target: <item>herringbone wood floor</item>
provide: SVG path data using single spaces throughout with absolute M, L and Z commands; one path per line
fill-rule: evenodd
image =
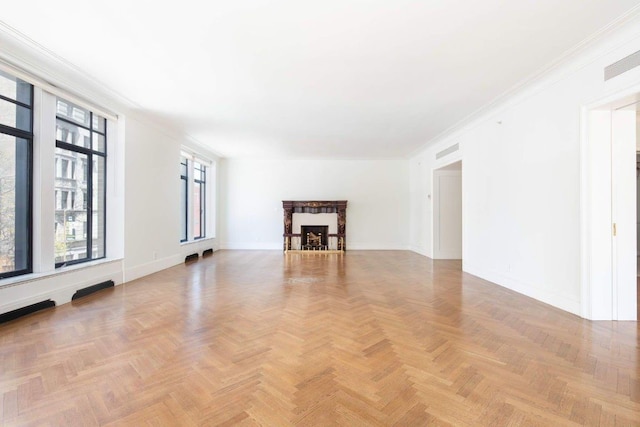
M 637 322 L 589 322 L 461 272 L 459 261 L 433 261 L 409 252 L 349 252 L 343 256 L 286 256 L 276 251 L 223 251 L 194 264 L 178 266 L 92 296 L 0 326 L 0 412 L 4 426 L 25 425 L 85 426 L 196 425 L 459 425 L 482 426 L 517 425 L 640 425 L 639 331 Z

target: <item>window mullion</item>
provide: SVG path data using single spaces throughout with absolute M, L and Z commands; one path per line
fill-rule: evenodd
M 190 158 L 188 161 L 188 169 L 187 201 L 188 199 L 187 208 L 187 223 L 188 233 L 187 237 L 188 241 L 194 240 L 194 230 L 193 211 L 194 189 L 194 163 Z
M 86 221 L 87 227 L 87 258 L 92 259 L 93 221 L 93 175 L 93 158 L 90 153 L 87 157 L 87 164 L 88 162 L 87 171 L 87 198 L 86 202 L 87 222 Z

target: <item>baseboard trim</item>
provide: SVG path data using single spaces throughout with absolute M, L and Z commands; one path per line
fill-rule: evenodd
M 154 273 L 183 263 L 185 254 L 177 254 L 172 256 L 153 261 L 140 265 L 129 268 L 125 266 L 124 275 L 124 282 L 129 282 Z
M 283 250 L 283 241 L 276 244 L 272 243 L 263 243 L 223 242 L 221 245 L 221 249 L 228 250 Z M 352 243 L 347 242 L 347 251 L 352 250 L 388 250 L 407 251 L 412 249 L 407 245 L 382 244 Z
M 121 273 L 109 273 L 86 280 L 81 280 L 73 284 L 58 288 L 47 290 L 43 292 L 38 292 L 30 296 L 12 301 L 6 304 L 0 306 L 0 313 L 4 313 L 49 299 L 54 300 L 57 306 L 70 302 L 73 294 L 80 288 L 84 287 L 92 283 L 113 280 L 116 285 L 122 284 L 117 278 Z
M 471 265 L 467 262 L 463 260 L 463 271 L 491 282 L 495 284 L 537 300 L 544 303 L 579 316 L 581 315 L 580 304 L 580 300 L 574 300 L 569 297 L 546 291 L 533 285 L 511 277 L 484 269 L 477 266 Z

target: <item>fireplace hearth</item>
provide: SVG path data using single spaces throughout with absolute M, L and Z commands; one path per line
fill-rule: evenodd
M 328 226 L 317 226 L 303 225 L 301 228 L 301 250 L 328 250 Z

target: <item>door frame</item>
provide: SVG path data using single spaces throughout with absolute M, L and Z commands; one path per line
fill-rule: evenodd
M 619 150 L 614 143 L 616 136 L 614 126 L 621 121 L 616 116 L 620 108 L 636 103 L 640 101 L 640 84 L 624 91 L 584 105 L 581 109 L 580 150 L 580 290 L 581 316 L 593 320 L 637 320 L 636 293 L 636 284 L 622 284 L 617 280 L 618 268 L 617 241 L 613 234 L 613 223 L 618 221 L 617 205 L 616 201 L 621 189 L 613 175 L 617 172 L 613 165 L 619 162 Z M 634 230 L 633 240 L 635 241 L 635 219 L 633 225 L 628 224 L 627 232 Z
M 433 195 L 432 224 L 432 232 L 431 251 L 433 259 L 453 259 L 448 257 L 442 258 L 438 246 L 440 239 L 440 223 L 438 215 L 439 211 L 440 193 L 438 186 L 440 176 L 447 175 L 459 175 L 461 180 L 461 240 L 462 249 L 460 258 L 464 258 L 463 254 L 464 248 L 464 194 L 463 189 L 462 158 L 457 157 L 449 160 L 448 162 L 440 164 L 432 169 L 432 189 L 431 194 Z M 447 170 L 447 168 L 457 163 L 460 163 L 460 169 L 455 169 Z

